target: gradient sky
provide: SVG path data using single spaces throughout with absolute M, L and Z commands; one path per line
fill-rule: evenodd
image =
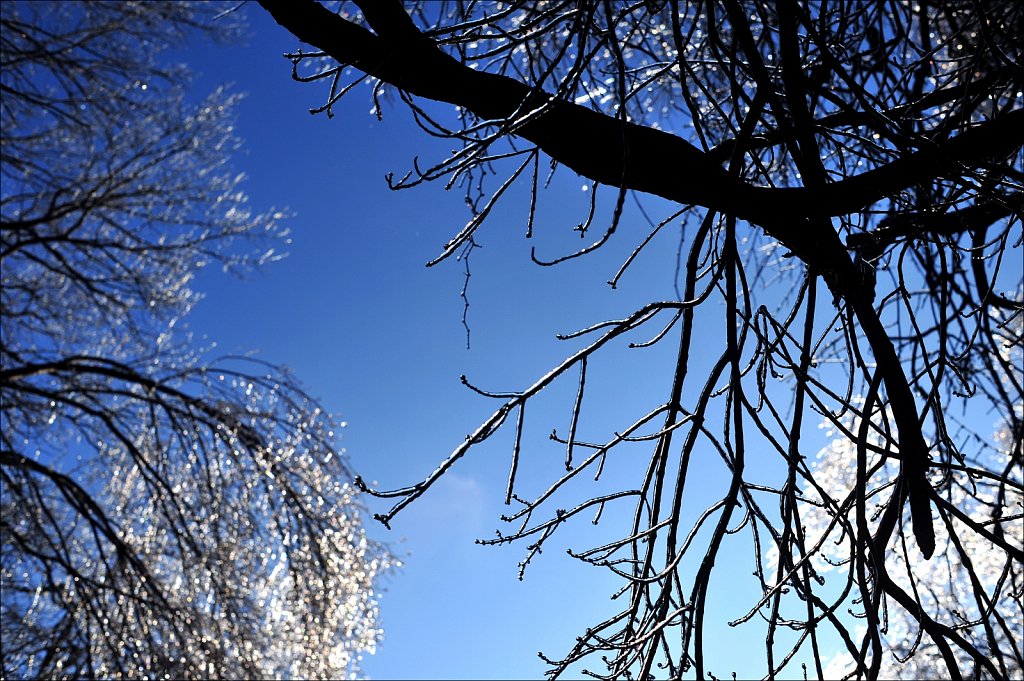
M 461 192 L 433 184 L 397 193 L 386 188 L 385 173 L 405 174 L 414 158 L 440 161 L 451 144 L 426 137 L 400 105 L 386 107 L 383 123 L 370 114 L 369 88 L 342 101 L 333 120 L 307 112 L 324 101 L 325 85 L 293 83 L 290 63 L 280 56 L 298 43 L 253 3 L 244 7 L 251 33 L 247 43 L 222 47 L 196 42 L 172 56 L 187 62 L 198 75 L 193 88 L 198 98 L 222 83 L 248 95 L 237 110 L 237 131 L 245 145 L 233 163 L 250 177 L 245 186 L 255 209 L 289 208 L 293 242 L 287 258 L 241 280 L 213 271 L 203 272 L 197 287 L 206 294 L 189 323 L 226 353 L 258 350 L 260 359 L 289 365 L 308 390 L 347 423 L 343 441 L 355 471 L 384 488 L 402 487 L 422 479 L 498 405 L 460 386 L 459 375 L 495 392 L 522 389 L 579 346 L 554 337 L 606 319 L 623 317 L 650 300 L 674 298 L 673 275 L 680 227 L 666 228 L 613 291 L 606 283 L 649 227 L 631 204 L 619 234 L 599 253 L 550 269 L 530 263 L 531 244 L 546 258 L 581 247 L 573 232 L 588 198 L 584 180 L 562 170 L 544 197 L 534 240 L 525 240 L 526 194 L 513 190 L 479 232 L 469 293 L 472 347 L 467 351 L 462 318 L 463 265 L 453 260 L 431 269 L 424 266 L 470 217 Z M 602 535 L 585 520 L 531 565 L 523 582 L 517 581 L 517 564 L 525 554 L 525 544 L 499 548 L 474 545 L 500 526 L 510 447 L 511 428 L 461 462 L 427 495 L 395 518 L 390 532 L 371 521 L 368 530 L 402 555 L 406 567 L 386 581 L 381 603 L 385 640 L 363 668 L 373 678 L 540 678 L 547 667 L 536 656 L 538 649 L 555 657 L 567 652 L 583 629 L 619 611 L 608 598 L 621 584 L 565 555 L 566 545 L 585 548 Z M 591 363 L 582 432 L 588 426 L 622 427 L 661 400 L 669 387 L 674 340 L 645 351 L 625 351 Z M 566 433 L 577 378 L 574 370 L 547 400 L 532 405 L 534 447 L 524 453 L 521 480 L 529 491 L 551 482 L 562 467 L 561 449 L 545 438 L 553 426 Z M 709 659 L 727 660 L 728 668 L 712 664 L 711 670 L 720 677 L 757 675 L 764 661 L 735 654 L 747 645 L 764 650 L 756 630 L 741 629 L 711 643 Z M 737 584 L 754 586 L 748 561 L 715 572 L 726 620 L 743 614 L 749 604 Z M 721 348 L 721 318 L 697 345 L 717 354 Z M 669 207 L 643 198 L 656 221 L 670 214 Z

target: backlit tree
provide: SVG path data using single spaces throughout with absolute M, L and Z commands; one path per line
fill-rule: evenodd
M 0 8 L 2 108 L 0 216 L 0 403 L 0 646 L 3 678 L 338 677 L 359 672 L 359 657 L 379 640 L 374 582 L 391 561 L 386 551 L 363 536 L 360 504 L 331 419 L 285 370 L 245 357 L 209 361 L 209 352 L 190 337 L 182 322 L 197 298 L 192 279 L 201 267 L 247 268 L 272 259 L 285 238 L 278 213 L 254 213 L 226 163 L 236 146 L 230 113 L 235 98 L 218 91 L 196 106 L 185 101 L 186 71 L 162 65 L 160 51 L 194 34 L 225 38 L 235 31 L 215 15 L 223 7 L 180 3 L 1 3 Z
M 471 2 L 260 0 L 277 22 L 308 46 L 291 54 L 295 79 L 325 83 L 324 112 L 368 82 L 375 107 L 406 106 L 424 132 L 451 140 L 452 155 L 431 163 L 418 160 L 396 189 L 434 180 L 464 188 L 473 214 L 431 264 L 468 254 L 490 213 L 520 186 L 531 199 L 522 209 L 524 232 L 531 237 L 549 200 L 550 173 L 575 173 L 593 182 L 590 205 L 575 228 L 588 245 L 559 255 L 533 253 L 541 267 L 581 258 L 614 240 L 634 239 L 635 249 L 612 280 L 613 285 L 667 224 L 687 225 L 675 300 L 658 300 L 565 337 L 574 349 L 533 384 L 513 392 L 478 391 L 499 405 L 419 483 L 377 495 L 393 500 L 385 525 L 493 434 L 511 431 L 508 528 L 487 543 L 524 542 L 527 563 L 567 525 L 586 517 L 614 527 L 606 544 L 569 550 L 578 559 L 611 571 L 623 581 L 612 616 L 580 633 L 577 645 L 550 661 L 552 675 L 583 669 L 597 678 L 706 677 L 730 662 L 706 660 L 705 641 L 717 623 L 762 628 L 766 676 L 823 676 L 830 662 L 858 677 L 878 678 L 898 656 L 945 675 L 1002 678 L 1020 673 L 1022 435 L 1021 314 L 1024 4 L 1011 0 L 691 0 Z M 588 373 L 604 362 L 628 362 L 641 348 L 676 343 L 662 394 L 650 394 L 648 408 L 603 425 L 587 419 Z M 745 560 L 756 592 L 746 612 L 723 614 L 712 605 L 722 564 Z M 516 471 L 550 455 L 531 435 L 551 430 L 567 470 L 538 495 L 525 492 Z M 654 195 L 675 205 L 643 232 L 619 229 L 630 196 Z M 531 406 L 558 381 L 575 385 L 568 423 Z M 834 441 L 818 462 L 812 430 L 824 420 Z M 718 351 L 694 338 L 722 338 Z M 586 477 L 594 479 L 593 494 L 580 493 Z M 616 466 L 616 480 L 601 478 L 606 466 Z

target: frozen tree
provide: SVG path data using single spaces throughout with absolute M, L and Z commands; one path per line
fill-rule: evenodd
M 189 337 L 182 321 L 197 298 L 191 280 L 207 264 L 242 269 L 270 260 L 285 238 L 278 213 L 253 213 L 226 163 L 236 145 L 230 117 L 234 97 L 218 91 L 196 106 L 185 102 L 186 70 L 162 65 L 159 52 L 195 33 L 222 38 L 234 33 L 215 5 L 176 3 L 81 3 L 7 2 L 0 4 L 2 109 L 0 217 L 1 303 L 0 410 L 0 643 L 3 678 L 339 677 L 358 673 L 361 653 L 372 651 L 379 637 L 375 582 L 391 561 L 386 551 L 363 536 L 362 509 L 336 436 L 334 422 L 285 370 L 244 357 L 216 360 Z
M 951 484 L 944 490 L 946 501 L 963 513 L 938 529 L 935 555 L 928 561 L 918 549 L 896 540 L 889 548 L 892 578 L 904 591 L 915 592 L 921 605 L 935 618 L 944 610 L 951 612 L 969 643 L 997 662 L 1001 674 L 1009 679 L 1022 677 L 1020 632 L 1024 630 L 1024 612 L 1020 602 L 1024 581 L 1024 563 L 1007 559 L 1004 550 L 984 534 L 984 528 L 993 527 L 998 533 L 1003 518 L 1017 522 L 1017 530 L 1000 534 L 1000 538 L 1019 551 L 1024 547 L 1019 525 L 1024 499 L 1019 488 L 1002 486 L 985 477 Z M 813 559 L 814 569 L 820 574 L 847 568 L 852 552 L 851 535 L 838 530 L 828 509 L 835 499 L 850 499 L 856 497 L 857 469 L 847 464 L 857 460 L 856 444 L 844 438 L 823 449 L 811 465 L 812 474 L 833 496 L 829 500 L 812 492 L 800 507 L 807 540 L 823 547 Z M 891 610 L 879 634 L 894 654 L 883 658 L 878 673 L 880 678 L 941 678 L 947 675 L 944 657 L 936 642 L 920 638 L 920 629 L 905 609 Z M 1004 468 L 1019 459 L 1020 439 L 1014 441 L 1008 428 L 1002 428 L 989 446 L 978 451 L 982 460 L 971 462 L 980 469 Z M 876 471 L 865 503 L 881 506 L 877 495 L 895 480 L 895 469 L 873 453 L 864 458 L 866 468 Z M 836 655 L 825 668 L 826 679 L 850 676 L 856 667 L 848 655 Z M 967 671 L 981 670 L 962 649 L 954 651 L 957 666 Z M 869 432 L 867 441 L 873 448 L 882 445 L 878 437 Z M 860 425 L 851 418 L 846 425 L 853 431 Z
M 583 257 L 615 241 L 636 239 L 611 283 L 615 287 L 644 251 L 680 223 L 685 226 L 675 299 L 656 299 L 621 317 L 567 335 L 568 357 L 522 390 L 494 392 L 466 384 L 498 406 L 420 482 L 379 495 L 395 504 L 378 517 L 386 524 L 498 431 L 511 441 L 507 529 L 484 543 L 525 543 L 524 568 L 566 525 L 587 517 L 605 527 L 609 541 L 568 551 L 583 562 L 609 570 L 623 581 L 610 617 L 584 630 L 571 650 L 549 660 L 551 674 L 585 673 L 598 678 L 709 678 L 731 662 L 706 659 L 705 642 L 719 624 L 761 629 L 765 677 L 825 676 L 840 668 L 855 677 L 879 678 L 905 659 L 904 670 L 935 670 L 947 677 L 1005 678 L 1020 673 L 1022 435 L 1021 322 L 1022 203 L 1024 122 L 1024 4 L 1013 0 L 688 0 L 472 2 L 261 0 L 262 7 L 307 47 L 291 53 L 294 79 L 324 83 L 328 116 L 339 98 L 370 91 L 377 116 L 390 105 L 406 107 L 425 133 L 450 140 L 452 155 L 430 163 L 417 159 L 395 189 L 435 180 L 464 189 L 473 215 L 430 264 L 470 255 L 495 207 L 522 191 L 523 232 L 533 239 L 551 202 L 551 174 L 579 174 L 594 188 L 576 229 L 587 245 L 558 255 L 539 245 L 532 256 L 541 267 Z M 678 347 L 663 370 L 664 392 L 614 423 L 587 418 L 594 375 L 604 363 L 625 363 L 668 342 Z M 752 594 L 746 611 L 726 613 L 715 605 L 723 564 L 746 560 Z M 521 480 L 523 468 L 549 459 L 562 448 L 566 471 L 536 492 Z M 564 382 L 574 396 L 561 415 L 534 406 Z M 666 211 L 647 228 L 631 209 L 632 200 Z M 814 424 L 826 422 L 833 441 L 819 460 Z M 720 353 L 694 337 L 722 339 Z M 559 425 L 546 446 L 533 435 L 550 431 Z

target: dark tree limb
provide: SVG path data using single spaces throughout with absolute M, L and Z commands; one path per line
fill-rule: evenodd
M 510 77 L 473 70 L 445 53 L 417 30 L 398 3 L 360 3 L 371 7 L 367 17 L 376 34 L 328 10 L 314 0 L 261 0 L 260 4 L 291 34 L 338 60 L 413 95 L 464 107 L 485 120 L 503 121 L 513 116 L 511 132 L 536 144 L 554 160 L 599 183 L 651 193 L 680 203 L 701 205 L 755 223 L 794 252 L 802 252 L 808 226 L 802 221 L 814 216 L 837 216 L 852 213 L 918 182 L 947 174 L 960 176 L 963 166 L 975 167 L 993 157 L 1010 152 L 1024 144 L 1024 109 L 1007 113 L 947 140 L 937 140 L 876 169 L 816 189 L 756 187 L 732 176 L 699 149 L 675 135 L 608 116 L 532 88 Z

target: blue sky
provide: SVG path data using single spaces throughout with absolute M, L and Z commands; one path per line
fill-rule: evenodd
M 679 227 L 666 228 L 613 291 L 606 283 L 649 227 L 631 206 L 618 236 L 597 254 L 552 268 L 540 268 L 530 263 L 530 245 L 549 257 L 581 246 L 573 231 L 588 199 L 584 180 L 562 171 L 542 200 L 542 216 L 532 242 L 524 239 L 527 209 L 524 193 L 513 191 L 480 230 L 469 292 L 472 347 L 466 350 L 462 316 L 463 265 L 453 260 L 429 269 L 424 266 L 470 217 L 460 191 L 445 192 L 439 183 L 397 193 L 386 188 L 385 173 L 405 174 L 413 158 L 441 160 L 450 144 L 426 137 L 399 106 L 386 107 L 383 123 L 370 114 L 368 90 L 341 101 L 333 120 L 307 112 L 323 102 L 323 86 L 293 83 L 284 53 L 298 44 L 255 5 L 248 5 L 251 38 L 244 45 L 220 46 L 196 43 L 176 54 L 198 73 L 193 89 L 199 97 L 222 83 L 248 95 L 237 110 L 237 132 L 246 144 L 233 163 L 250 177 L 245 186 L 255 209 L 287 208 L 294 212 L 288 257 L 240 280 L 215 271 L 204 272 L 197 285 L 205 295 L 189 323 L 226 353 L 258 350 L 260 359 L 289 365 L 309 391 L 346 422 L 343 443 L 357 472 L 389 489 L 421 480 L 498 405 L 463 388 L 460 374 L 487 390 L 504 391 L 523 389 L 578 346 L 554 336 L 629 313 L 650 300 L 671 298 Z M 371 535 L 389 542 L 406 566 L 386 582 L 381 604 L 385 639 L 376 656 L 363 663 L 373 678 L 540 678 L 547 667 L 535 655 L 539 649 L 554 657 L 567 652 L 583 629 L 619 611 L 608 598 L 620 583 L 565 556 L 564 547 L 587 548 L 603 532 L 585 521 L 532 564 L 523 582 L 517 581 L 517 565 L 527 550 L 522 544 L 499 548 L 475 546 L 475 538 L 493 536 L 503 505 L 511 432 L 472 452 L 436 488 L 397 517 L 390 532 L 371 522 Z M 622 427 L 662 400 L 668 389 L 674 341 L 643 351 L 622 351 L 592 363 L 582 428 Z M 528 490 L 549 484 L 562 466 L 562 452 L 545 437 L 552 427 L 567 431 L 576 378 L 574 373 L 531 410 L 537 421 L 519 475 Z M 712 672 L 757 675 L 763 663 L 734 654 L 745 645 L 764 650 L 754 630 L 739 629 L 711 642 Z M 744 614 L 740 578 L 751 584 L 748 562 L 716 572 L 725 620 Z M 709 314 L 720 315 L 697 346 L 718 355 L 724 308 L 711 306 Z M 667 216 L 670 207 L 644 199 L 655 220 Z

